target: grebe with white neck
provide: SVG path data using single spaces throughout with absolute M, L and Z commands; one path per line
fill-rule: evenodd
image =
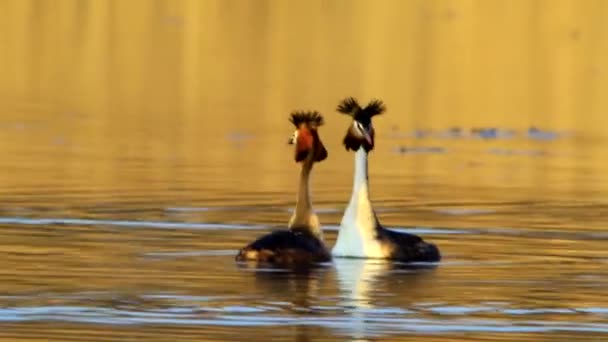
M 275 231 L 259 238 L 239 251 L 236 257 L 236 261 L 257 261 L 258 263 L 289 267 L 294 266 L 309 266 L 316 263 L 331 261 L 331 254 L 324 244 L 322 232 L 317 215 L 313 212 L 309 182 L 311 172 L 314 164 L 325 160 L 328 154 L 318 134 L 318 127 L 323 124 L 323 117 L 317 112 L 292 112 L 290 120 L 296 128 L 289 143 L 295 145 L 295 163 L 301 163 L 301 167 L 296 206 L 295 210 L 289 222 L 286 230 Z
M 390 259 L 405 262 L 438 262 L 441 258 L 440 252 L 434 244 L 426 242 L 417 235 L 393 231 L 382 227 L 373 208 L 370 197 L 368 174 L 368 157 L 374 146 L 374 137 L 375 133 L 372 123 L 372 117 L 383 113 L 386 108 L 380 100 L 373 100 L 363 109 L 354 98 L 347 98 L 340 103 L 337 108 L 338 112 L 351 116 L 353 120 L 346 133 L 343 143 L 347 151 L 351 150 L 355 152 L 355 164 L 353 188 L 351 197 L 342 219 L 336 243 L 332 250 L 332 256 L 337 257 L 372 258 Z

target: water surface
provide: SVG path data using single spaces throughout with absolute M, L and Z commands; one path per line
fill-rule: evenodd
M 451 8 L 444 2 L 309 2 L 260 1 L 261 6 L 227 1 L 14 1 L 0 1 L 2 64 L 0 76 L 0 341 L 243 341 L 460 341 L 541 341 L 604 340 L 608 329 L 608 175 L 604 96 L 598 96 L 603 85 L 602 2 L 584 2 L 573 19 L 567 1 L 546 11 L 529 1 L 471 8 L 463 2 Z M 371 193 L 381 222 L 390 228 L 419 234 L 440 247 L 444 260 L 435 268 L 414 269 L 387 262 L 340 259 L 308 275 L 243 267 L 232 260 L 237 250 L 262 234 L 285 225 L 294 206 L 298 170 L 286 141 L 293 131 L 286 117 L 292 109 L 319 109 L 328 122 L 320 130 L 330 157 L 315 167 L 312 181 L 314 201 L 330 247 L 351 191 L 353 156 L 340 145 L 348 120 L 332 110 L 345 95 L 386 100 L 389 110 L 375 121 L 377 146 L 370 158 Z M 539 24 L 521 32 L 521 19 Z M 510 45 L 494 49 L 494 40 Z
M 559 144 L 538 146 L 555 152 L 554 156 L 505 156 L 488 153 L 485 141 L 461 142 L 466 148 L 441 154 L 394 154 L 388 134 L 381 134 L 371 162 L 373 196 L 381 221 L 394 229 L 417 233 L 439 245 L 445 258 L 435 269 L 414 269 L 379 261 L 340 259 L 309 275 L 246 268 L 232 261 L 236 250 L 263 233 L 284 226 L 294 205 L 297 169 L 277 132 L 277 153 L 285 154 L 284 162 L 250 167 L 245 173 L 236 168 L 211 173 L 208 166 L 176 161 L 178 176 L 163 174 L 151 160 L 134 163 L 97 159 L 94 153 L 80 155 L 74 168 L 67 168 L 67 146 L 53 147 L 54 155 L 40 154 L 25 164 L 23 155 L 36 154 L 36 145 L 21 145 L 21 153 L 4 161 L 23 168 L 11 178 L 38 182 L 38 187 L 5 187 L 0 227 L 1 278 L 0 313 L 1 336 L 6 340 L 35 340 L 47 337 L 58 340 L 122 340 L 126 339 L 235 340 L 242 338 L 309 341 L 373 340 L 378 338 L 394 341 L 418 340 L 422 335 L 429 340 L 540 340 L 586 338 L 608 334 L 607 263 L 606 205 L 590 196 L 582 199 L 575 191 L 545 193 L 543 182 L 532 188 L 514 175 L 512 183 L 491 188 L 483 186 L 466 188 L 454 181 L 453 172 L 495 175 L 503 168 L 534 169 L 549 163 L 565 166 L 548 169 L 545 178 L 569 179 L 568 165 L 585 166 L 585 156 L 559 155 Z M 314 170 L 314 199 L 330 245 L 334 243 L 341 214 L 350 191 L 351 163 L 326 162 Z M 255 151 L 267 144 L 257 136 L 240 148 L 226 143 L 218 144 L 226 154 L 244 149 L 238 164 L 256 163 Z M 117 184 L 90 181 L 92 172 L 80 171 L 94 165 L 114 171 Z M 46 177 L 27 163 L 47 163 L 46 173 L 74 172 L 71 177 Z M 422 161 L 442 166 L 426 173 L 415 171 Z M 583 177 L 575 182 L 585 189 Z M 271 177 L 264 186 L 263 173 Z M 399 142 L 415 144 L 415 138 Z M 474 158 L 479 165 L 466 164 Z M 121 144 L 112 138 L 107 144 Z M 588 182 L 603 181 L 589 177 Z

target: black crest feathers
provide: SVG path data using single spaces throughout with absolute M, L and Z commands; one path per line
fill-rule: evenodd
M 340 102 L 338 106 L 337 107 L 337 111 L 341 113 L 346 114 L 353 116 L 357 113 L 361 111 L 362 109 L 358 103 L 353 97 L 349 97 Z
M 365 116 L 371 117 L 382 114 L 386 109 L 385 105 L 384 104 L 381 100 L 373 99 L 363 110 L 362 112 L 365 113 Z
M 365 122 L 370 121 L 373 116 L 381 114 L 386 110 L 384 103 L 380 100 L 374 99 L 368 103 L 368 104 L 364 109 L 358 104 L 357 100 L 352 97 L 348 97 L 340 102 L 336 109 L 338 112 L 352 116 L 355 120 Z
M 324 121 L 323 116 L 319 112 L 315 111 L 293 111 L 290 115 L 289 121 L 295 125 L 293 126 L 299 127 L 299 125 L 304 123 L 316 127 L 323 125 Z

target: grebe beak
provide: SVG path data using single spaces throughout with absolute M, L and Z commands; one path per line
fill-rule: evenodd
M 372 137 L 371 136 L 369 132 L 365 131 L 364 133 L 364 137 L 369 144 L 372 145 L 373 145 Z

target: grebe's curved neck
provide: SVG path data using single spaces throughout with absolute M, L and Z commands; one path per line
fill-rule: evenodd
M 354 158 L 355 162 L 354 180 L 353 185 L 353 190 L 352 195 L 354 196 L 359 192 L 369 200 L 368 168 L 368 153 L 363 148 L 359 148 L 356 153 Z
M 355 154 L 355 168 L 354 173 L 353 188 L 349 207 L 357 206 L 357 211 L 367 211 L 367 214 L 371 214 L 375 219 L 375 214 L 372 207 L 370 197 L 368 175 L 368 152 L 361 148 L 359 148 Z
M 350 222 L 358 224 L 352 226 L 358 227 L 359 229 L 371 234 L 375 233 L 377 220 L 376 219 L 376 214 L 372 205 L 369 194 L 369 179 L 367 171 L 367 162 L 368 152 L 364 150 L 361 146 L 355 154 L 355 173 L 353 181 L 353 192 L 345 212 L 342 221 L 348 218 Z
M 379 258 L 384 256 L 384 249 L 377 239 L 379 229 L 381 229 L 378 222 L 370 200 L 368 177 L 368 154 L 363 148 L 359 148 L 355 154 L 355 160 L 354 183 L 351 198 L 342 218 L 338 235 L 336 242 L 332 250 L 332 254 L 337 256 L 356 257 L 369 258 L 367 257 Z
M 310 176 L 314 161 L 311 155 L 303 161 L 301 169 L 295 210 L 290 220 L 288 228 L 309 228 L 311 233 L 317 237 L 322 238 L 322 232 L 316 214 L 313 213 L 310 188 Z

